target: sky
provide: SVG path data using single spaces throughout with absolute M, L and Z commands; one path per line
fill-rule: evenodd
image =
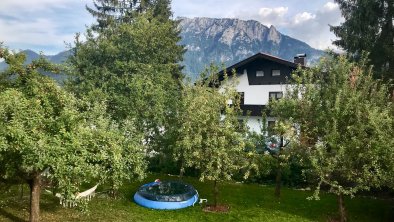
M 174 14 L 174 18 L 179 16 L 186 17 L 236 18 L 244 20 L 256 20 L 267 26 L 274 25 L 281 33 L 303 41 L 315 48 L 322 49 L 332 48 L 336 49 L 331 43 L 336 37 L 329 31 L 329 25 L 337 25 L 344 21 L 337 6 L 332 0 L 172 0 L 172 10 Z M 17 50 L 24 49 L 31 49 L 37 52 L 41 51 L 48 55 L 57 53 L 66 50 L 68 44 L 72 43 L 76 32 L 83 33 L 87 26 L 95 21 L 85 8 L 86 4 L 91 5 L 93 0 L 0 0 L 0 42 L 11 49 Z

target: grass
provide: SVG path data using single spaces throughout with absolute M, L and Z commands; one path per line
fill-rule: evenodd
M 177 179 L 170 176 L 163 176 L 151 175 L 144 181 L 125 185 L 121 191 L 122 198 L 114 200 L 108 198 L 104 195 L 97 195 L 89 204 L 89 213 L 83 213 L 75 209 L 67 209 L 60 206 L 57 198 L 45 192 L 41 195 L 41 221 L 158 221 L 185 221 L 189 222 L 198 221 L 237 221 L 287 221 L 326 221 L 336 213 L 336 197 L 329 194 L 323 194 L 320 201 L 312 201 L 305 199 L 311 195 L 311 191 L 303 191 L 286 188 L 282 189 L 282 196 L 279 200 L 273 196 L 274 187 L 254 184 L 224 183 L 220 184 L 220 203 L 230 205 L 230 213 L 213 213 L 203 212 L 199 205 L 184 209 L 172 211 L 161 211 L 144 208 L 139 206 L 132 201 L 133 194 L 141 184 L 152 181 L 156 178 L 164 179 Z M 394 201 L 374 199 L 365 197 L 351 198 L 345 200 L 350 221 L 394 221 Z M 29 199 L 27 188 L 25 188 L 25 194 L 21 199 L 18 187 L 14 187 L 7 192 L 0 192 L 0 221 L 28 221 Z M 203 183 L 194 178 L 184 178 L 186 182 L 191 183 L 199 192 L 201 198 L 207 198 L 209 203 L 212 198 L 212 183 L 208 182 Z

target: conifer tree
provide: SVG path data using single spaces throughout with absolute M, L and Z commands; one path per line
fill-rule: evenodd
M 93 29 L 97 31 L 101 29 L 105 29 L 112 24 L 120 23 L 131 22 L 132 18 L 139 14 L 145 13 L 148 11 L 152 11 L 153 16 L 159 18 L 163 21 L 167 21 L 172 15 L 170 7 L 171 0 L 94 0 L 93 3 L 94 7 L 85 6 L 87 10 L 93 17 L 97 18 L 97 24 L 93 26 Z
M 334 44 L 344 49 L 349 53 L 351 57 L 357 60 L 360 59 L 363 51 L 369 52 L 370 63 L 374 66 L 375 74 L 374 78 L 382 78 L 386 80 L 393 79 L 394 75 L 394 28 L 393 24 L 394 12 L 394 0 L 335 0 L 339 5 L 342 15 L 346 20 L 338 26 L 332 26 L 331 29 L 339 39 L 333 42 Z
M 120 125 L 129 118 L 135 118 L 138 130 L 144 133 L 147 145 L 153 149 L 160 147 L 164 149 L 173 139 L 170 128 L 173 127 L 172 120 L 177 114 L 177 104 L 179 100 L 181 83 L 183 79 L 180 63 L 184 52 L 183 46 L 178 44 L 180 39 L 176 21 L 170 20 L 170 0 L 156 0 L 154 1 L 136 1 L 140 9 L 133 5 L 129 11 L 133 17 L 129 22 L 124 20 L 118 23 L 109 23 L 107 27 L 97 30 L 93 27 L 88 29 L 86 33 L 86 41 L 81 42 L 77 36 L 74 49 L 74 53 L 70 58 L 69 62 L 70 68 L 69 72 L 72 77 L 66 86 L 79 97 L 86 95 L 93 95 L 92 100 L 100 99 L 107 101 L 107 111 Z M 141 8 L 143 3 L 150 8 Z

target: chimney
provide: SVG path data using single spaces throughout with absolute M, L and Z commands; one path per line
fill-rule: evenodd
M 306 56 L 308 56 L 304 53 L 302 54 L 297 54 L 294 58 L 294 63 L 299 64 L 303 66 L 307 65 L 306 64 Z

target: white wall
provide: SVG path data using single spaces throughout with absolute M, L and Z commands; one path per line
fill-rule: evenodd
M 235 87 L 238 92 L 244 92 L 244 105 L 267 105 L 269 101 L 269 92 L 285 92 L 287 86 L 286 84 L 280 85 L 249 85 L 246 69 L 242 74 L 239 74 L 237 78 L 236 87 Z M 247 125 L 251 131 L 258 132 L 256 133 L 261 133 L 262 123 L 261 124 L 262 118 L 261 116 L 250 116 L 248 117 L 240 116 L 239 119 L 247 119 Z M 275 117 L 266 117 L 266 123 L 268 126 L 268 121 L 275 121 Z M 228 101 L 229 105 L 233 101 Z M 222 93 L 223 88 L 219 89 Z
M 251 105 L 267 105 L 269 101 L 269 92 L 285 92 L 286 88 L 286 84 L 280 85 L 249 85 L 247 74 L 245 69 L 244 73 L 238 76 L 238 82 L 239 82 L 236 87 L 237 92 L 244 92 L 244 104 Z
M 257 133 L 261 133 L 262 125 L 262 117 L 255 116 L 251 116 L 247 117 L 241 116 L 243 117 L 239 117 L 239 119 L 243 119 L 243 120 L 247 119 L 247 125 L 250 131 L 253 131 Z M 277 120 L 273 117 L 266 117 L 266 125 L 268 125 L 268 121 L 273 121 Z

